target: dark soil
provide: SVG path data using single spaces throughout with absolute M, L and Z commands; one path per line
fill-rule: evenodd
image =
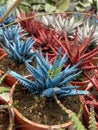
M 14 99 L 14 105 L 20 112 L 21 113 L 27 118 L 28 118 L 28 119 L 41 124 L 49 125 L 53 125 L 58 124 L 56 125 L 62 124 L 68 121 L 69 119 L 68 120 L 68 116 L 65 112 L 64 113 L 61 109 L 57 104 L 53 98 L 43 98 L 36 96 L 33 95 L 29 92 L 22 86 L 19 83 L 16 87 L 14 94 L 13 101 Z M 61 100 L 61 101 L 65 106 L 73 111 L 77 114 L 79 113 L 81 105 L 79 104 L 81 104 L 79 99 L 78 96 L 68 96 L 70 97 L 66 97 L 66 98 Z
M 0 62 L 0 69 L 4 71 L 4 72 L 8 72 L 6 71 L 9 70 L 9 69 L 18 73 L 24 76 L 31 74 L 29 72 L 29 70 L 28 72 L 23 63 L 18 63 L 14 61 L 7 56 L 8 57 L 3 58 Z M 29 64 L 33 65 L 31 66 L 35 66 L 35 61 L 31 61 L 33 62 Z
M 8 130 L 9 122 L 9 114 L 7 110 L 8 109 L 0 109 L 0 130 Z

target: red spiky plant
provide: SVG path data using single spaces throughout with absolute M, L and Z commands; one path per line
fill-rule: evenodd
M 35 38 L 35 40 L 36 42 L 34 47 L 37 49 L 40 47 L 42 50 L 44 55 L 46 55 L 47 51 L 48 53 L 48 55 L 51 63 L 51 59 L 56 57 L 57 53 L 57 51 L 55 51 L 54 47 L 55 49 L 55 45 L 59 50 L 60 45 L 55 41 L 54 37 L 59 40 L 63 37 L 61 35 L 60 37 L 56 31 L 51 29 L 52 28 L 49 29 L 45 28 L 47 29 L 42 29 L 38 30 L 39 36 L 40 37 Z
M 21 27 L 31 36 L 38 37 L 38 30 L 44 29 L 43 28 L 43 24 L 42 26 L 41 22 L 37 21 L 33 16 L 35 15 L 34 12 L 33 12 L 29 14 L 20 12 L 19 16 L 18 17 L 19 20 L 23 20 L 22 21 L 19 22 Z M 25 18 L 31 17 L 32 15 L 32 18 L 27 19 Z M 24 20 L 22 19 L 26 19 Z
M 95 31 L 91 32 L 90 36 L 85 38 L 80 45 L 78 42 L 78 31 L 77 29 L 76 34 L 74 40 L 75 41 L 70 41 L 65 33 L 64 34 L 64 39 L 62 40 L 60 39 L 59 41 L 55 36 L 54 38 L 58 44 L 62 47 L 63 51 L 62 55 L 64 55 L 66 53 L 69 58 L 68 62 L 72 64 L 73 65 L 74 65 L 80 61 L 81 61 L 80 66 L 83 70 L 87 70 L 94 69 L 98 68 L 98 67 L 93 65 L 92 62 L 92 58 L 98 54 L 98 47 L 94 48 L 92 51 L 88 52 L 87 49 L 89 45 L 91 39 L 94 33 L 94 32 Z M 55 46 L 54 50 L 55 49 L 56 52 L 58 50 L 58 46 Z
M 59 35 L 55 30 L 51 28 L 47 28 L 39 21 L 38 21 L 34 18 L 29 18 L 31 19 L 24 20 L 20 22 L 20 24 L 27 33 L 31 36 L 32 36 L 35 41 L 35 42 L 34 46 L 36 50 L 37 49 L 41 48 L 43 52 L 44 57 L 48 51 L 48 54 L 50 62 L 52 62 L 55 57 L 56 57 L 57 51 L 56 52 L 54 48 L 56 45 L 59 50 L 60 45 L 57 43 L 53 37 L 54 37 L 59 40 L 59 38 L 60 40 L 62 36 L 59 36 Z M 21 20 L 26 18 L 27 17 L 36 15 L 33 13 L 30 14 L 20 13 L 19 19 Z
M 89 77 L 86 73 L 86 75 L 90 81 L 91 81 L 92 85 L 89 89 L 89 87 L 86 89 L 90 91 L 90 94 L 85 96 L 84 101 L 84 102 L 88 109 L 89 111 L 90 105 L 91 107 L 93 103 L 94 107 L 94 110 L 96 118 L 97 124 L 98 122 L 98 70 L 91 79 L 91 77 Z

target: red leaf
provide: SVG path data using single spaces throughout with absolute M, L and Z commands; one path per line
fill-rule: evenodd
M 80 45 L 79 49 L 80 53 L 80 55 L 84 54 L 84 53 L 87 49 L 87 48 L 90 43 L 90 41 L 94 33 L 94 32 L 95 31 L 91 32 L 90 36 L 84 39 Z

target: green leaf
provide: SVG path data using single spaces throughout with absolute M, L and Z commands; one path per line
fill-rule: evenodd
M 56 10 L 56 6 L 46 3 L 45 6 L 45 11 L 49 13 L 50 13 Z
M 70 4 L 70 0 L 60 0 L 57 5 L 57 8 L 62 11 L 64 11 L 68 10 Z
M 2 94 L 4 92 L 9 92 L 9 89 L 5 87 L 1 86 L 3 87 L 0 87 L 0 94 Z

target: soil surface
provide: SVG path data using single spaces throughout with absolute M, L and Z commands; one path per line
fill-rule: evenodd
M 14 61 L 7 56 L 1 60 L 0 63 L 0 69 L 4 71 L 4 72 L 8 72 L 6 71 L 9 70 L 9 69 L 18 73 L 24 76 L 31 74 L 29 72 L 25 67 L 23 63 L 18 63 Z M 35 61 L 31 61 L 33 62 L 29 64 L 33 65 L 31 66 L 35 66 Z
M 62 124 L 68 121 L 69 119 L 68 120 L 68 116 L 65 112 L 64 113 L 61 109 L 57 104 L 53 98 L 43 98 L 36 96 L 33 95 L 29 92 L 22 86 L 19 84 L 18 84 L 15 89 L 14 95 L 13 98 L 14 102 L 13 104 L 20 112 L 21 113 L 27 118 L 28 118 L 28 119 L 41 124 L 49 125 L 53 125 L 58 124 L 56 125 Z M 77 114 L 79 113 L 81 105 L 80 107 L 80 103 L 81 104 L 79 99 L 78 96 L 70 96 L 68 97 L 64 97 L 66 98 L 61 100 L 61 101 L 65 106 L 73 111 Z
M 0 109 L 0 130 L 8 130 L 9 122 L 9 115 L 7 109 Z

